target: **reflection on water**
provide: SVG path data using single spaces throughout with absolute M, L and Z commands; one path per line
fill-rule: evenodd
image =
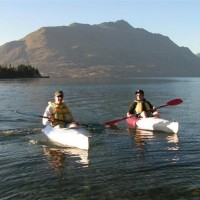
M 142 143 L 142 147 L 144 143 L 145 145 L 145 140 L 151 140 L 155 139 L 156 136 L 155 136 L 153 131 L 141 130 L 130 128 L 127 129 L 127 130 L 130 135 L 134 138 L 135 143 L 137 146 L 141 146 Z
M 150 140 L 154 138 L 153 132 L 149 131 L 141 131 L 136 129 L 128 128 L 127 130 L 131 137 L 132 137 L 135 144 L 136 158 L 137 162 L 139 165 L 145 163 L 146 157 L 146 150 L 147 152 L 146 146 L 146 142 L 149 142 L 146 140 Z
M 169 143 L 178 143 L 179 141 L 178 134 L 175 134 L 167 136 L 167 138 L 166 138 Z
M 157 132 L 145 130 L 140 130 L 136 129 L 128 128 L 128 132 L 130 135 L 134 135 L 135 141 L 140 143 L 142 141 L 147 140 L 151 140 L 156 139 L 154 140 L 161 138 L 165 138 L 168 143 L 171 143 L 178 144 L 179 140 L 178 134 L 176 133 L 170 133 L 158 132 L 157 130 Z
M 178 151 L 179 149 L 179 139 L 178 134 L 173 134 L 166 137 L 168 143 L 171 144 L 173 145 L 167 147 L 167 150 L 170 151 Z M 181 159 L 176 155 L 173 155 L 175 156 L 170 159 L 175 162 L 175 163 Z
M 46 156 L 49 163 L 50 167 L 54 168 L 55 171 L 57 176 L 62 176 L 65 166 L 70 165 L 76 168 L 79 167 L 88 167 L 89 163 L 88 156 L 88 152 L 89 151 L 75 148 L 60 148 L 50 147 L 43 145 L 44 153 L 45 157 Z
M 131 137 L 132 137 L 135 144 L 136 156 L 138 164 L 146 163 L 147 159 L 147 155 L 151 152 L 152 156 L 154 152 L 156 154 L 161 154 L 161 152 L 166 152 L 166 158 L 169 162 L 170 160 L 174 162 L 179 161 L 179 157 L 175 154 L 169 154 L 169 151 L 178 151 L 179 149 L 179 139 L 178 134 L 171 134 L 167 133 L 150 131 L 144 130 L 140 130 L 129 128 L 127 130 Z M 162 156 L 163 158 L 163 153 Z
M 50 149 L 46 147 L 44 147 L 44 154 L 46 155 L 49 162 L 50 166 L 54 168 L 57 176 L 62 176 L 65 162 L 65 157 L 64 153 L 61 152 L 63 151 L 56 149 Z

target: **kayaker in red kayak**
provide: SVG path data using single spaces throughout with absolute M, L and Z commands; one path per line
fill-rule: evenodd
M 155 106 L 154 106 L 148 101 L 144 98 L 144 91 L 139 89 L 135 92 L 136 98 L 132 103 L 127 113 L 127 117 L 129 117 L 133 115 L 137 115 L 135 116 L 143 118 L 152 117 L 159 117 L 159 112 L 157 111 Z
M 44 116 L 49 118 L 43 118 L 43 125 L 50 125 L 57 128 L 65 128 L 66 126 L 71 128 L 77 126 L 77 125 L 76 121 L 75 123 L 73 117 L 68 107 L 63 100 L 64 94 L 62 91 L 56 91 L 54 97 L 55 101 L 54 103 L 50 102 L 48 102 L 48 106 L 47 106 L 43 115 Z

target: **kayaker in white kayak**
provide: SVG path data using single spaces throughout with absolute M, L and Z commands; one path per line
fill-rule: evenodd
M 54 97 L 55 101 L 54 103 L 50 102 L 48 102 L 48 106 L 47 106 L 43 115 L 45 117 L 49 117 L 47 118 L 43 118 L 42 122 L 44 126 L 50 125 L 56 128 L 75 127 L 77 126 L 77 123 L 75 122 L 71 112 L 68 107 L 65 103 L 63 99 L 64 95 L 63 91 L 56 91 Z
M 136 117 L 146 118 L 149 117 L 159 117 L 159 112 L 157 111 L 155 106 L 154 106 L 148 101 L 144 98 L 144 91 L 139 89 L 135 92 L 136 98 L 132 103 L 127 113 L 127 117 L 129 117 L 133 115 L 136 115 Z

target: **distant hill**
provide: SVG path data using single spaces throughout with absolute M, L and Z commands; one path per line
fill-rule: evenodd
M 23 64 L 29 64 L 39 69 L 40 73 L 52 76 L 83 77 L 125 77 L 148 76 L 200 76 L 200 59 L 187 48 L 178 46 L 167 37 L 160 34 L 154 34 L 142 29 L 132 27 L 130 24 L 123 20 L 113 22 L 107 22 L 96 25 L 74 23 L 68 26 L 52 27 L 44 27 L 30 34 L 18 41 L 13 41 L 0 46 L 0 64 L 10 64 L 14 65 Z

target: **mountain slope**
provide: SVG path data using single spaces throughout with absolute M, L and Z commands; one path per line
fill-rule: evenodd
M 52 27 L 48 27 L 42 28 L 28 35 L 20 40 L 7 43 L 0 47 L 0 64 L 30 64 L 37 68 L 43 73 L 53 76 L 86 77 L 126 76 L 130 77 L 135 76 L 200 76 L 200 62 L 197 56 L 195 55 L 187 48 L 177 46 L 176 44 L 167 37 L 159 34 L 153 34 L 143 29 L 138 29 L 131 26 L 126 21 L 120 20 L 121 21 L 104 23 L 97 25 L 93 25 L 74 23 L 68 26 Z

